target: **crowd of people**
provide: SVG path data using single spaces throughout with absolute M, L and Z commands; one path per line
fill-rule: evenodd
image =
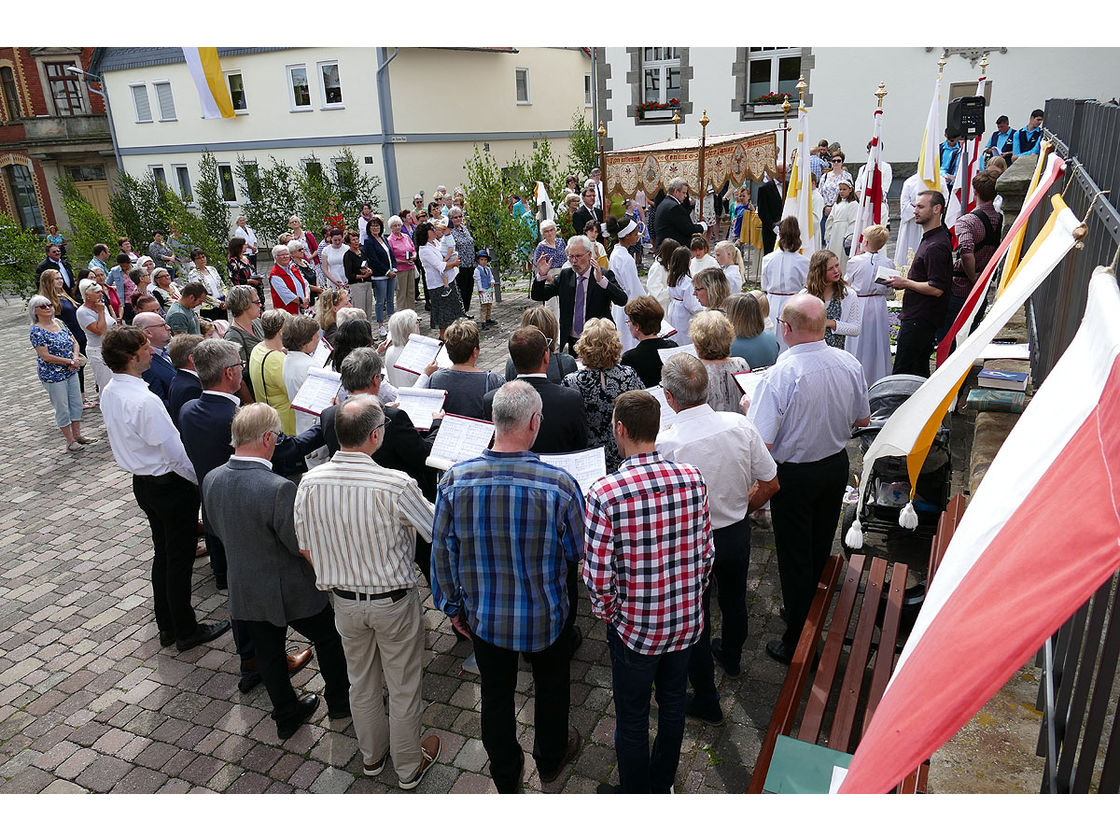
M 83 373 L 89 361 L 114 459 L 133 476 L 133 495 L 151 525 L 153 610 L 161 644 L 184 652 L 233 630 L 243 693 L 265 684 L 280 740 L 291 737 L 320 707 L 318 695 L 294 691 L 289 677 L 317 655 L 330 719 L 352 718 L 366 776 L 377 776 L 391 760 L 401 789 L 414 789 L 442 754 L 439 737 L 421 732 L 424 622 L 418 586 L 421 575 L 457 635 L 472 642 L 469 666 L 481 676 L 483 742 L 498 791 L 520 791 L 526 760 L 516 738 L 513 697 L 520 655 L 530 662 L 536 696 L 534 759 L 543 783 L 553 782 L 581 751 L 581 735 L 569 726 L 569 661 L 583 639 L 575 620 L 583 580 L 594 617 L 607 623 L 621 792 L 669 792 L 674 784 L 685 718 L 723 723 L 714 665 L 737 677 L 748 630 L 746 591 L 752 521 L 774 528 L 786 632 L 766 645 L 769 656 L 788 664 L 833 541 L 849 471 L 845 443 L 870 418 L 866 386 L 891 372 L 926 376 L 934 341 L 956 315 L 999 240 L 993 172 L 974 179 L 980 205 L 956 221 L 957 250 L 951 246 L 942 192 L 918 190 L 910 217 L 921 233 L 901 275 L 882 252 L 890 235 L 885 223 L 862 230 L 863 251 L 848 259 L 854 203 L 869 179 L 846 172 L 843 152 L 822 141 L 816 158 L 828 248 L 806 248 L 796 218 L 780 216 L 782 164 L 758 191 L 763 243 L 760 290 L 747 287 L 739 232 L 709 248 L 712 231 L 694 218 L 687 182 L 671 180 L 654 207 L 632 199 L 621 218 L 606 211 L 600 172 L 570 182 L 561 217 L 540 220 L 529 297 L 501 373 L 479 367 L 482 333 L 491 327 L 495 284 L 487 250 L 473 240 L 463 195 L 439 188 L 426 209 L 421 195 L 386 221 L 367 204 L 352 227 L 329 226 L 316 239 L 295 215 L 274 248 L 267 278 L 257 272 L 258 237 L 241 216 L 228 248 L 227 282 L 198 248 L 184 261 L 157 231 L 144 258 L 123 238 L 111 269 L 105 244 L 77 274 L 51 241 L 28 310 L 39 372 L 69 452 L 97 442 L 81 433 L 82 412 L 94 404 Z M 494 440 L 481 455 L 438 471 L 427 462 L 445 415 L 491 421 Z M 198 622 L 191 602 L 192 567 L 206 553 L 218 589 L 228 592 L 230 621 Z M 421 332 L 421 299 L 448 358 L 417 373 L 395 365 L 412 336 Z M 539 457 L 603 447 L 606 475 L 587 487 Z M 338 398 L 317 416 L 293 405 L 316 365 L 338 374 Z M 443 409 L 414 419 L 395 401 L 401 387 L 445 391 Z M 904 290 L 896 359 L 891 364 L 885 298 L 890 288 Z M 735 191 L 732 223 L 755 211 L 747 193 Z M 312 647 L 286 654 L 288 626 L 309 639 Z M 717 581 L 720 635 L 713 635 L 710 582 Z M 765 370 L 750 398 L 736 376 Z M 657 698 L 657 738 L 649 745 L 650 692 Z M 643 244 L 653 247 L 650 271 L 639 275 Z M 479 318 L 466 316 L 477 291 Z

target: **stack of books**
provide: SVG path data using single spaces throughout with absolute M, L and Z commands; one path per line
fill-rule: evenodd
M 1008 371 L 986 368 L 981 371 L 978 377 L 978 387 L 971 390 L 966 401 L 967 407 L 979 411 L 1000 411 L 1019 414 L 1024 410 L 1026 401 L 1026 392 L 1029 376 L 1027 372 Z

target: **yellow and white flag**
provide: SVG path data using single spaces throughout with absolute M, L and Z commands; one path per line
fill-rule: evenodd
M 235 118 L 235 113 L 229 91 L 224 77 L 216 47 L 202 48 L 182 47 L 185 60 L 198 91 L 204 119 Z
M 811 167 L 809 165 L 809 138 L 807 122 L 808 112 L 805 106 L 799 107 L 797 156 L 791 172 L 786 198 L 786 208 L 783 216 L 795 216 L 798 220 L 803 246 L 800 252 L 812 251 L 810 244 L 815 230 L 812 197 Z
M 940 171 L 940 139 L 943 132 L 940 121 L 941 110 L 941 83 L 942 77 L 939 72 L 936 80 L 932 99 L 929 110 L 918 163 L 918 172 L 927 190 L 943 190 Z

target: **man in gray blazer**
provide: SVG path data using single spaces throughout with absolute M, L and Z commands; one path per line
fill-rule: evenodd
M 234 454 L 227 463 L 211 470 L 202 483 L 209 525 L 222 542 L 227 554 L 230 616 L 245 623 L 253 640 L 258 668 L 272 702 L 279 739 L 289 739 L 316 710 L 321 700 L 312 692 L 298 699 L 291 685 L 285 654 L 286 627 L 290 626 L 309 639 L 315 647 L 324 681 L 329 718 L 333 720 L 350 717 L 349 688 L 344 652 L 327 595 L 316 588 L 316 573 L 300 554 L 294 524 L 295 484 L 273 473 L 271 460 L 281 422 L 275 409 L 264 403 L 254 403 L 239 409 L 231 425 Z

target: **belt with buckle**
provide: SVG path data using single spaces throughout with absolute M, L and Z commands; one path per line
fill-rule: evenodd
M 366 601 L 390 599 L 394 603 L 398 602 L 408 594 L 409 590 L 404 588 L 397 589 L 381 593 L 358 593 L 346 590 L 336 588 L 332 588 L 332 592 L 339 597 L 349 600 Z

